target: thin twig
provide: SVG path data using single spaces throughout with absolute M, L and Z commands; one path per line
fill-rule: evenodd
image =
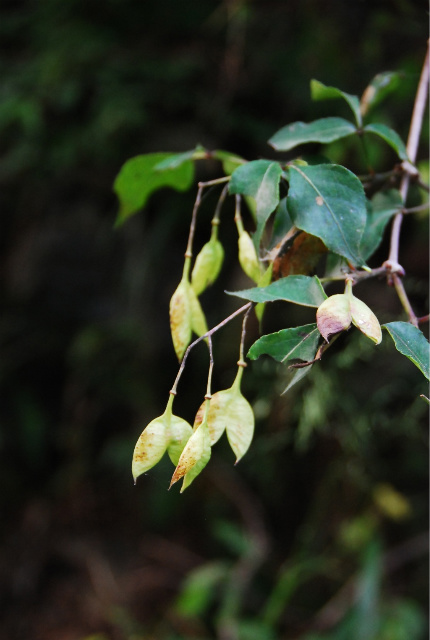
M 208 344 L 210 360 L 208 376 L 207 384 L 207 388 L 205 398 L 206 400 L 211 399 L 211 392 L 212 376 L 214 363 L 213 354 L 212 344 L 212 340 L 211 336 L 208 336 Z
M 203 190 L 208 187 L 209 187 L 224 183 L 230 180 L 229 176 L 205 182 L 199 182 L 197 194 L 193 209 L 187 246 L 185 257 L 188 258 L 192 258 L 192 249 L 194 236 L 195 232 L 197 213 L 201 203 Z M 226 189 L 223 189 L 220 197 L 221 205 L 226 195 Z M 214 218 L 219 212 L 218 205 L 217 207 Z
M 242 313 L 244 313 L 253 306 L 254 302 L 250 302 L 244 305 L 222 321 L 217 325 L 198 338 L 188 346 L 183 357 L 179 370 L 171 390 L 170 391 L 171 395 L 176 395 L 177 391 L 177 385 L 185 367 L 186 360 L 188 356 L 191 349 L 203 340 L 210 337 L 217 331 L 223 327 L 236 317 Z
M 241 336 L 240 347 L 239 360 L 237 364 L 242 367 L 246 367 L 247 365 L 244 359 L 244 346 L 246 334 L 246 326 L 249 316 L 250 312 L 254 305 L 254 303 L 252 303 L 245 313 L 243 318 L 242 325 L 242 331 Z
M 191 259 L 192 257 L 192 249 L 195 230 L 196 224 L 197 213 L 201 202 L 202 194 L 204 187 L 203 183 L 199 185 L 193 209 L 192 216 L 189 233 L 186 252 L 184 257 Z
M 408 316 L 409 322 L 418 328 L 418 320 L 413 310 L 405 290 L 403 284 L 402 280 L 397 273 L 393 273 L 391 277 L 392 281 L 402 305 Z
M 424 204 L 415 206 L 415 207 L 406 208 L 402 209 L 401 213 L 405 215 L 416 213 L 420 213 L 419 212 L 428 210 L 430 204 L 426 203 Z
M 216 206 L 213 218 L 211 224 L 214 225 L 219 225 L 221 208 L 222 208 L 224 202 L 228 191 L 228 184 L 226 184 L 223 188 L 222 190 Z

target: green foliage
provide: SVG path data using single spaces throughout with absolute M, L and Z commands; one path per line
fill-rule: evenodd
M 382 326 L 387 330 L 394 341 L 395 346 L 398 351 L 407 357 L 417 366 L 427 379 L 429 379 L 429 358 L 430 360 L 429 344 L 420 330 L 409 323 L 403 322 L 389 322 Z
M 203 338 L 208 338 L 210 362 L 206 397 L 197 414 L 192 433 L 178 439 L 182 448 L 175 456 L 176 469 L 170 485 L 184 477 L 183 491 L 209 462 L 212 447 L 225 430 L 237 462 L 248 449 L 254 432 L 253 410 L 240 391 L 246 323 L 251 307 L 257 304 L 257 317 L 261 321 L 264 304 L 275 301 L 316 308 L 316 323 L 284 329 L 261 337 L 249 350 L 251 360 L 266 354 L 295 368 L 285 391 L 303 377 L 339 335 L 354 325 L 377 346 L 382 340 L 381 328 L 375 313 L 351 292 L 353 284 L 374 274 L 365 264 L 379 246 L 387 223 L 395 215 L 401 215 L 404 205 L 400 191 L 390 188 L 377 188 L 370 199 L 359 177 L 345 167 L 330 162 L 297 158 L 290 161 L 256 160 L 248 162 L 238 160 L 226 177 L 200 184 L 192 218 L 182 277 L 170 303 L 170 324 L 176 353 L 182 364 L 171 392 L 173 396 L 184 367 L 192 332 L 200 336 L 192 346 Z M 211 393 L 213 363 L 211 335 L 236 315 L 238 311 L 208 332 L 198 297 L 218 276 L 225 251 L 218 238 L 221 208 L 227 191 L 223 189 L 214 215 L 211 239 L 199 253 L 189 281 L 195 228 L 203 188 L 227 183 L 229 193 L 235 196 L 235 221 L 238 234 L 238 261 L 245 274 L 258 285 L 254 288 L 228 293 L 250 301 L 246 306 L 240 345 L 239 372 L 231 389 Z M 394 149 L 401 160 L 409 158 L 405 146 L 398 134 L 382 123 L 362 124 L 362 118 L 376 102 L 385 80 L 381 77 L 372 82 L 362 99 L 316 81 L 311 81 L 311 94 L 314 100 L 343 99 L 352 110 L 356 124 L 337 117 L 323 118 L 307 124 L 300 122 L 282 128 L 268 141 L 277 151 L 288 151 L 306 142 L 330 143 L 356 133 L 360 138 L 369 133 L 378 136 Z M 136 158 L 125 164 L 114 184 L 121 204 L 118 219 L 120 223 L 142 206 L 153 191 L 164 186 L 187 189 L 193 176 L 193 161 L 208 157 L 226 162 L 226 152 L 209 152 L 198 146 L 194 151 L 178 154 L 152 154 Z M 163 417 L 151 423 L 143 432 L 133 459 L 134 477 L 156 464 L 171 440 Z M 421 331 L 411 323 L 391 322 L 385 325 L 398 351 L 410 358 L 428 378 L 428 343 Z M 345 281 L 345 293 L 327 296 L 322 283 L 331 283 L 330 264 L 334 257 L 346 266 L 337 278 Z M 256 223 L 253 241 L 244 226 L 240 209 L 240 197 L 250 199 Z M 285 234 L 264 258 L 263 244 L 270 235 L 270 221 L 274 215 L 274 237 L 279 237 L 280 230 Z M 395 279 L 401 270 L 393 259 L 393 249 L 382 270 Z M 327 254 L 324 279 L 309 275 Z M 405 305 L 405 295 L 399 292 L 400 301 Z M 282 191 L 287 191 L 286 199 L 281 197 Z M 154 425 L 163 431 L 157 435 Z
M 341 139 L 354 133 L 356 130 L 353 124 L 343 118 L 335 117 L 330 117 L 317 120 L 311 123 L 296 122 L 281 129 L 270 138 L 269 143 L 278 151 L 288 151 L 302 144 L 315 142 L 324 143 L 329 143 Z
M 363 260 L 359 253 L 361 240 L 366 222 L 366 209 L 364 192 L 361 184 L 357 177 L 346 169 L 336 165 L 319 165 L 300 168 L 292 165 L 289 170 L 289 179 L 290 187 L 287 199 L 287 206 L 291 217 L 296 227 L 320 238 L 329 250 L 345 258 L 354 265 L 359 266 L 363 265 Z
M 262 355 L 269 355 L 276 360 L 283 362 L 294 360 L 308 361 L 313 359 L 315 355 L 320 336 L 317 326 L 315 323 L 312 324 L 281 330 L 275 333 L 265 335 L 258 339 L 250 348 L 247 355 L 250 359 L 254 360 L 258 358 Z
M 227 292 L 234 295 L 256 303 L 263 303 L 281 300 L 309 307 L 318 307 L 327 297 L 318 278 L 314 276 L 291 275 L 271 283 L 264 287 L 257 287 L 243 291 Z
M 165 153 L 155 153 L 142 155 L 131 159 L 124 164 L 114 183 L 114 189 L 120 201 L 120 210 L 118 215 L 117 224 L 120 224 L 143 207 L 151 194 L 156 190 L 162 187 L 171 187 L 181 191 L 187 190 L 191 186 L 194 175 L 194 166 L 187 154 L 184 161 L 182 154 L 179 163 L 176 155 Z M 162 163 L 167 159 L 169 163 Z

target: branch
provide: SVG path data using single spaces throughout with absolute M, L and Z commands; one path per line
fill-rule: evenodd
M 169 394 L 176 395 L 177 391 L 177 385 L 185 367 L 186 360 L 188 356 L 191 349 L 203 340 L 210 337 L 217 331 L 223 327 L 236 317 L 242 313 L 248 312 L 254 305 L 254 302 L 249 302 L 234 312 L 217 325 L 198 338 L 188 346 L 183 357 L 179 370 L 171 390 Z
M 420 134 L 426 105 L 429 80 L 429 43 L 428 43 L 426 55 L 416 95 L 412 117 L 406 149 L 410 162 L 414 163 L 416 159 Z M 392 228 L 389 261 L 394 264 L 398 264 L 400 231 L 403 218 L 403 214 L 399 211 L 394 218 Z M 404 205 L 406 202 L 410 179 L 409 173 L 404 173 L 400 187 L 400 192 Z

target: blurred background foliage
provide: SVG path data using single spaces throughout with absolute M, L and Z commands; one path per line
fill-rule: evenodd
M 0 467 L 2 516 L 0 578 L 3 636 L 7 640 L 169 640 L 218 638 L 222 640 L 419 640 L 427 636 L 427 407 L 418 394 L 426 392 L 420 372 L 386 342 L 376 349 L 352 332 L 337 342 L 336 349 L 290 394 L 283 396 L 285 370 L 266 359 L 252 364 L 243 386 L 258 415 L 255 443 L 237 468 L 224 442 L 218 444 L 209 467 L 184 495 L 167 491 L 171 468 L 166 460 L 133 488 L 130 470 L 131 451 L 142 428 L 163 410 L 177 367 L 168 330 L 167 303 L 179 279 L 194 194 L 156 193 L 143 214 L 134 217 L 118 230 L 113 229 L 117 205 L 111 185 L 123 162 L 139 152 L 187 150 L 200 143 L 209 148 L 225 148 L 250 158 L 271 156 L 265 140 L 287 122 L 342 114 L 342 105 L 309 102 L 309 82 L 312 77 L 359 95 L 376 72 L 402 70 L 400 85 L 374 114 L 406 138 L 427 37 L 427 3 L 415 1 L 270 0 L 144 0 L 4 0 L 0 9 L 0 238 L 1 248 Z M 400 258 L 408 274 L 407 287 L 419 316 L 428 312 L 427 218 L 406 219 Z M 234 242 L 227 226 L 220 234 L 228 254 L 222 282 L 202 298 L 211 326 L 238 306 L 222 292 L 246 284 L 234 263 Z M 191 358 L 177 398 L 177 412 L 191 422 L 203 394 L 206 354 L 201 348 Z M 224 388 L 233 382 L 240 322 L 215 337 L 215 388 Z M 398 301 L 382 282 L 360 285 L 360 296 L 375 308 L 381 321 L 401 317 Z M 330 156 L 358 171 L 365 170 L 355 148 L 332 146 Z M 279 329 L 295 311 L 274 306 L 267 312 L 266 331 Z M 379 170 L 391 169 L 394 159 L 389 147 L 375 145 L 373 161 Z M 200 180 L 220 176 L 219 165 L 198 166 Z M 199 229 L 197 242 L 207 241 L 213 201 L 207 197 L 207 228 Z M 387 256 L 386 241 L 372 267 Z M 251 327 L 248 344 L 259 334 Z M 420 160 L 429 152 L 423 145 Z

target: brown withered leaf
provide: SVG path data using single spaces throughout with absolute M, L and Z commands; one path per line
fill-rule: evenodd
M 327 248 L 320 239 L 303 231 L 295 229 L 293 233 L 289 232 L 281 242 L 277 246 L 278 250 L 273 259 L 273 281 L 291 275 L 309 275 L 313 273 L 321 257 L 327 252 Z

